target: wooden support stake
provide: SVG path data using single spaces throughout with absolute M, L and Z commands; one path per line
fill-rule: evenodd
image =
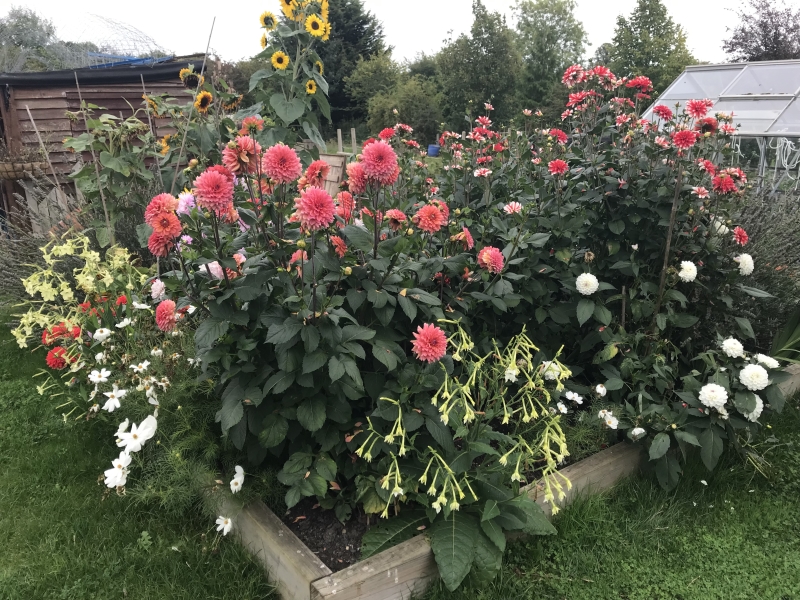
M 358 155 L 357 148 L 356 136 L 356 132 L 355 128 L 351 128 L 351 132 L 352 152 L 354 155 Z
M 157 132 L 154 126 L 150 115 L 150 111 L 149 106 L 146 100 L 147 95 L 144 81 L 143 74 L 140 73 L 141 85 L 142 83 L 143 98 L 145 101 L 145 111 L 147 115 L 150 130 L 155 139 L 157 139 Z M 161 184 L 162 191 L 166 191 L 164 185 L 163 176 L 161 172 L 160 165 L 156 156 L 156 166 L 159 177 Z
M 337 129 L 338 154 L 339 153 L 343 153 L 343 138 L 341 129 Z
M 64 194 L 58 181 L 58 177 L 55 171 L 46 148 L 27 104 L 25 106 L 26 110 L 39 142 L 40 148 L 49 165 L 54 178 L 54 183 L 63 197 Z

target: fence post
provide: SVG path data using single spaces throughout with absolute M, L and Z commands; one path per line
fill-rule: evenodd
M 341 129 L 337 129 L 338 154 L 339 153 L 343 153 L 343 140 L 342 133 Z
M 355 156 L 357 153 L 356 130 L 355 128 L 351 128 L 351 134 L 352 152 Z

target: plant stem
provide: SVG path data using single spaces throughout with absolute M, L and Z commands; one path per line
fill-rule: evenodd
M 682 182 L 682 169 L 679 162 L 678 167 L 678 172 L 676 177 L 675 190 L 668 229 L 662 269 L 660 278 L 659 291 L 654 313 L 654 326 L 656 323 L 656 319 L 662 304 L 666 281 L 666 276 L 669 264 L 672 237 L 674 229 L 679 201 Z

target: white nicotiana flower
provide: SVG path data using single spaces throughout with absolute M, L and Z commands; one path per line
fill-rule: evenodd
M 591 295 L 599 289 L 599 281 L 592 273 L 583 273 L 576 278 L 576 288 L 579 293 L 586 296 Z
M 542 369 L 543 375 L 546 380 L 557 380 L 561 374 L 561 370 L 559 366 L 553 361 L 543 361 L 542 365 Z
M 745 276 L 749 276 L 753 272 L 754 268 L 754 262 L 752 256 L 748 254 L 743 254 L 734 258 L 734 261 L 738 263 L 739 267 L 739 271 L 741 275 Z
M 120 487 L 125 485 L 128 472 L 127 468 L 131 462 L 131 455 L 124 451 L 120 453 L 119 457 L 112 462 L 112 468 L 107 470 L 104 472 L 105 478 L 104 482 L 107 487 L 112 488 Z
M 712 227 L 715 234 L 722 236 L 727 235 L 731 230 L 725 225 L 723 220 L 719 218 L 715 218 L 712 223 Z
M 639 245 L 637 244 L 632 244 L 631 247 L 632 250 L 637 251 L 638 251 Z
M 88 378 L 90 382 L 95 384 L 104 383 L 108 382 L 108 378 L 111 374 L 111 372 L 105 369 L 101 369 L 100 371 L 94 370 L 89 374 Z
M 125 448 L 126 452 L 132 453 L 137 452 L 141 449 L 145 442 L 152 438 L 155 434 L 157 427 L 157 421 L 155 417 L 151 415 L 144 419 L 139 425 L 133 424 L 129 432 L 122 432 L 119 434 L 120 442 L 118 446 Z
M 146 310 L 150 309 L 150 306 L 146 304 L 134 301 L 132 305 L 134 309 L 141 310 Z
M 762 354 L 757 354 L 756 358 L 758 362 L 770 369 L 776 369 L 780 368 L 780 363 L 775 359 L 769 356 Z
M 731 337 L 726 339 L 722 343 L 722 349 L 724 353 L 729 357 L 734 358 L 739 358 L 744 356 L 744 349 L 742 343 L 735 339 Z
M 513 383 L 517 381 L 517 375 L 519 374 L 519 370 L 515 368 L 509 368 L 505 370 L 505 375 L 504 377 L 506 382 L 511 382 Z
M 404 491 L 401 487 L 397 486 L 393 489 L 392 494 L 392 496 L 396 497 L 400 497 L 404 495 Z
M 629 434 L 632 440 L 637 440 L 641 438 L 646 434 L 646 430 L 640 427 L 636 427 L 631 430 Z
M 558 410 L 563 414 L 567 414 L 568 410 L 566 406 L 562 402 L 558 402 L 557 405 Z
M 234 478 L 230 482 L 231 493 L 238 493 L 241 489 L 245 476 L 244 471 L 242 467 L 237 465 L 235 468 L 235 474 Z
M 163 354 L 163 350 L 160 348 L 153 348 L 150 353 L 152 357 L 161 357 Z
M 692 282 L 696 279 L 697 273 L 697 267 L 693 262 L 689 261 L 682 261 L 680 267 L 681 267 L 678 275 L 681 280 L 685 282 Z
M 763 412 L 764 404 L 762 400 L 758 395 L 754 394 L 756 401 L 756 406 L 752 412 L 748 413 L 743 413 L 748 420 L 752 422 L 756 422 Z
M 223 516 L 219 516 L 216 520 L 217 528 L 215 529 L 219 532 L 222 532 L 223 536 L 225 536 L 231 531 L 232 527 L 232 520 L 229 518 Z
M 764 389 L 769 383 L 769 377 L 767 372 L 761 365 L 751 364 L 743 368 L 739 374 L 739 379 L 741 383 L 751 391 L 758 391 Z
M 708 407 L 719 409 L 723 407 L 728 397 L 727 391 L 723 386 L 713 383 L 709 383 L 702 387 L 699 393 L 699 398 L 702 404 Z
M 595 389 L 597 395 L 601 397 L 605 397 L 607 393 L 607 388 L 602 384 L 598 384 Z
M 166 288 L 164 283 L 159 279 L 154 279 L 151 285 L 151 295 L 152 299 L 157 301 L 162 298 L 165 294 Z
M 145 372 L 150 365 L 149 361 L 146 360 L 134 365 L 130 365 L 130 367 L 135 373 L 140 374 Z
M 108 329 L 104 328 L 100 328 L 94 332 L 92 337 L 99 342 L 103 343 L 105 341 L 112 335 L 112 331 Z
M 130 318 L 126 318 L 121 321 L 115 325 L 116 328 L 121 329 L 131 325 L 132 322 Z
M 111 392 L 104 392 L 104 394 L 108 399 L 101 409 L 108 411 L 109 413 L 120 407 L 120 400 L 127 394 L 127 390 L 119 389 L 115 383 Z

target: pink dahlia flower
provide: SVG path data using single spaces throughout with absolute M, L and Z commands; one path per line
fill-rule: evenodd
M 362 155 L 362 160 L 365 172 L 368 177 L 384 185 L 391 181 L 393 182 L 396 178 L 395 172 L 398 168 L 396 152 L 384 141 L 377 141 L 364 148 Z
M 230 206 L 233 198 L 233 181 L 216 169 L 209 168 L 194 181 L 194 192 L 197 203 L 202 207 L 213 212 L 218 215 L 228 212 Z
M 294 150 L 283 144 L 281 142 L 265 151 L 262 160 L 262 171 L 271 179 L 279 183 L 289 183 L 299 178 L 302 172 L 302 165 L 298 156 Z
M 418 328 L 414 336 L 412 343 L 412 351 L 419 360 L 430 363 L 438 361 L 446 354 L 447 342 L 447 338 L 444 331 L 440 328 L 430 323 L 426 323 Z
M 170 300 L 165 300 L 160 303 L 156 309 L 155 317 L 158 328 L 162 331 L 168 332 L 173 330 L 175 328 L 176 320 L 176 305 L 174 301 Z
M 349 163 L 346 168 L 348 179 L 348 185 L 349 191 L 353 194 L 360 194 L 365 192 L 367 181 L 363 163 L 358 162 L 353 163 Z
M 310 187 L 303 191 L 300 197 L 295 200 L 296 212 L 302 227 L 309 231 L 314 231 L 328 227 L 334 220 L 335 207 L 332 198 L 324 189 L 316 187 Z
M 491 273 L 496 274 L 502 271 L 504 264 L 504 257 L 501 251 L 497 248 L 489 246 L 484 248 L 478 253 L 477 258 L 478 265 Z

